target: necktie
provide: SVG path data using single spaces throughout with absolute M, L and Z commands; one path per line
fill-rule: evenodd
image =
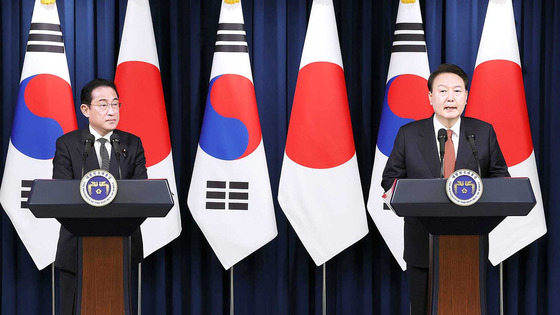
M 110 165 L 110 160 L 108 152 L 106 148 L 105 144 L 107 141 L 107 139 L 103 138 L 101 138 L 96 141 L 99 141 L 101 145 L 100 148 L 101 164 L 101 168 L 105 170 L 109 171 Z
M 455 161 L 456 161 L 454 145 L 452 138 L 452 131 L 451 129 L 447 129 L 447 135 L 448 137 L 446 142 L 445 143 L 444 166 L 444 178 L 448 178 L 454 170 L 455 168 Z

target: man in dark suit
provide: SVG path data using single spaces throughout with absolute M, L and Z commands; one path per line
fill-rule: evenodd
M 410 123 L 401 127 L 395 139 L 393 150 L 389 157 L 383 173 L 382 185 L 385 190 L 390 189 L 395 179 L 402 178 L 441 178 L 439 150 L 439 144 L 437 140 L 437 132 L 442 128 L 446 129 L 449 136 L 446 145 L 446 151 L 453 149 L 455 154 L 455 165 L 449 165 L 451 170 L 462 169 L 470 169 L 478 173 L 478 166 L 466 137 L 474 133 L 479 154 L 481 177 L 509 177 L 506 163 L 501 151 L 492 125 L 477 119 L 461 116 L 465 108 L 468 92 L 468 78 L 462 69 L 453 64 L 442 64 L 430 76 L 428 80 L 429 93 L 428 97 L 435 113 L 428 118 Z M 429 234 L 422 224 L 415 218 L 406 217 L 404 228 L 404 258 L 407 263 L 407 273 L 412 314 L 426 314 L 427 304 L 429 253 Z
M 53 160 L 53 179 L 80 179 L 86 173 L 95 169 L 101 169 L 103 165 L 102 157 L 104 149 L 110 160 L 108 169 L 118 180 L 119 176 L 119 167 L 115 153 L 111 145 L 110 138 L 113 133 L 119 136 L 120 144 L 120 169 L 123 179 L 147 179 L 147 172 L 144 151 L 140 138 L 132 134 L 116 129 L 118 123 L 121 106 L 115 84 L 113 82 L 102 79 L 95 79 L 84 86 L 81 92 L 81 112 L 88 118 L 89 126 L 68 133 L 57 139 L 55 156 Z M 60 303 L 61 315 L 73 314 L 76 308 L 75 301 L 77 284 L 78 252 L 78 241 L 69 231 L 62 227 L 61 228 L 56 257 L 55 265 L 60 271 Z M 132 236 L 131 262 L 134 267 L 141 261 L 143 255 L 140 228 Z M 93 147 L 84 161 L 84 154 L 86 137 L 93 135 L 95 140 Z

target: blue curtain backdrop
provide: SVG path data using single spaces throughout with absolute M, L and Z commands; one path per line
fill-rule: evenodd
M 207 91 L 221 0 L 153 0 L 151 6 L 167 109 L 182 216 L 183 231 L 180 237 L 148 258 L 143 264 L 142 310 L 144 314 L 227 314 L 229 310 L 229 275 L 222 267 L 188 211 L 186 198 L 195 155 Z M 560 142 L 554 135 L 560 131 L 560 0 L 513 0 L 529 115 L 549 233 L 505 262 L 505 314 L 560 314 L 560 169 L 554 161 L 560 158 Z M 257 98 L 273 193 L 276 197 L 289 117 L 310 8 L 312 0 L 243 0 L 243 7 Z M 365 198 L 369 189 L 373 160 L 398 1 L 334 0 L 357 153 Z M 322 269 L 315 266 L 276 203 L 276 214 L 279 232 L 277 238 L 235 266 L 235 310 L 237 314 L 321 314 Z M 408 306 L 405 278 L 369 217 L 370 234 L 327 263 L 327 314 L 407 314 Z M 57 0 L 66 47 L 72 87 L 77 101 L 82 85 L 96 77 L 113 79 L 126 7 L 126 0 L 71 1 Z M 488 0 L 426 0 L 421 3 L 431 70 L 442 62 L 457 63 L 472 76 Z M 51 309 L 50 294 L 50 268 L 38 272 L 6 214 L 1 210 L 0 242 L 1 314 L 49 314 Z M 34 0 L 5 0 L 0 5 L 1 18 L 0 113 L 2 124 L 0 165 L 4 166 Z M 489 305 L 491 314 L 498 314 L 497 268 L 490 268 Z M 83 126 L 88 123 L 77 109 L 78 125 Z

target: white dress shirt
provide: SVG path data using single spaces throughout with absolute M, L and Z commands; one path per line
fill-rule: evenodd
M 454 125 L 450 128 L 452 131 L 452 140 L 454 145 L 455 153 L 455 158 L 457 158 L 458 147 L 460 139 L 459 134 L 460 134 L 461 118 L 460 116 L 459 118 Z M 440 146 L 439 142 L 437 138 L 438 134 L 438 131 L 443 128 L 443 129 L 447 130 L 448 128 L 446 127 L 438 121 L 435 115 L 433 117 L 433 123 L 434 127 L 436 144 L 439 152 Z
M 103 137 L 96 131 L 90 126 L 89 127 L 90 133 L 94 136 L 95 140 L 94 143 L 94 147 L 99 165 L 100 169 L 102 165 L 102 163 L 100 153 L 100 149 L 101 143 L 97 140 L 101 138 L 104 138 L 108 140 L 105 142 L 105 146 L 109 155 L 109 157 L 111 157 L 111 153 L 112 147 L 110 142 L 110 138 L 113 133 L 113 131 L 111 131 Z

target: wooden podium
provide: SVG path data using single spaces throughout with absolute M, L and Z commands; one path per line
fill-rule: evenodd
M 446 194 L 446 179 L 398 179 L 391 198 L 391 206 L 400 217 L 417 217 L 430 233 L 430 270 L 428 315 L 454 315 L 487 314 L 486 290 L 487 235 L 508 216 L 526 216 L 536 203 L 532 188 L 528 178 L 482 178 L 484 189 L 479 201 L 471 206 L 458 206 L 451 202 Z
M 130 237 L 148 217 L 165 217 L 174 204 L 167 180 L 117 180 L 118 192 L 115 198 L 109 205 L 102 207 L 95 207 L 85 203 L 79 192 L 80 180 L 35 180 L 28 200 L 29 209 L 38 218 L 55 218 L 74 235 L 78 237 L 78 258 L 77 313 L 82 315 L 95 314 L 132 314 L 130 283 Z

